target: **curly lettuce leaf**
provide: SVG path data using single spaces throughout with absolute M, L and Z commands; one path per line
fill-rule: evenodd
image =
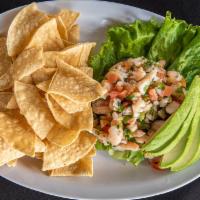
M 138 152 L 132 151 L 119 151 L 113 150 L 111 145 L 105 145 L 98 141 L 97 141 L 96 145 L 96 149 L 102 151 L 107 151 L 111 157 L 112 156 L 114 159 L 123 160 L 129 162 L 137 166 L 138 165 L 144 160 L 144 156 L 142 151 L 136 151 Z
M 160 25 L 154 20 L 146 21 L 136 20 L 134 23 L 120 26 L 113 27 L 108 30 L 106 42 L 103 44 L 100 50 L 96 55 L 92 56 L 90 60 L 90 64 L 94 70 L 94 78 L 97 80 L 101 80 L 102 78 L 112 65 L 126 58 L 130 57 L 134 57 L 145 56 L 151 44 L 153 39 L 157 33 L 159 29 Z
M 142 151 L 119 151 L 111 149 L 108 151 L 109 155 L 111 155 L 114 159 L 123 160 L 124 160 L 132 164 L 137 166 L 138 165 L 144 160 L 144 156 Z
M 196 35 L 189 44 L 185 47 L 181 53 L 176 59 L 169 67 L 168 69 L 171 70 L 175 70 L 180 72 L 185 78 L 187 82 L 187 86 L 189 86 L 195 76 L 200 74 L 200 26 L 199 28 L 198 26 Z
M 172 63 L 180 53 L 187 44 L 191 41 L 194 36 L 196 32 L 196 27 L 189 25 L 183 20 L 178 20 L 172 17 L 170 12 L 167 12 L 166 15 L 164 22 L 161 27 L 153 42 L 151 47 L 148 53 L 148 58 L 154 61 L 157 61 L 162 59 L 166 61 L 168 65 Z

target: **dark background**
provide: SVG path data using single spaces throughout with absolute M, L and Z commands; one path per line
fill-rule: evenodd
M 191 23 L 196 24 L 200 24 L 200 0 L 111 0 L 114 2 L 118 2 L 120 3 L 132 5 L 137 7 L 146 9 L 165 16 L 165 12 L 168 10 L 172 11 L 175 17 L 184 19 Z M 62 198 L 55 197 L 36 192 L 17 185 L 8 181 L 1 177 L 0 178 L 0 200 L 62 200 Z M 199 179 L 182 188 L 172 192 L 162 195 L 154 197 L 143 199 L 146 200 L 200 200 L 200 179 Z M 26 4 L 33 2 L 30 0 L 0 0 L 0 13 L 18 6 Z M 37 1 L 39 0 L 34 0 Z

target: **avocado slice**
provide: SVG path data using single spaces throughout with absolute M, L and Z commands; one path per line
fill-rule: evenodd
M 182 125 L 180 129 L 177 132 L 175 136 L 175 137 L 171 138 L 173 139 L 169 141 L 168 144 L 166 144 L 160 148 L 154 151 L 150 152 L 149 152 L 151 156 L 155 156 L 154 157 L 163 155 L 171 151 L 179 142 L 188 132 L 193 118 L 195 114 L 197 107 L 197 102 L 199 101 L 195 101 L 185 121 Z
M 200 106 L 200 94 L 199 97 L 195 103 L 197 105 L 194 105 L 195 109 L 195 113 L 193 116 L 192 121 L 193 122 L 189 123 L 187 117 L 185 124 L 190 124 L 190 127 L 189 131 L 188 132 L 174 148 L 169 152 L 163 156 L 160 166 L 162 168 L 171 168 L 171 171 L 179 171 L 187 167 L 196 161 L 197 157 L 200 155 L 196 153 L 200 150 L 200 136 L 199 132 L 200 124 L 200 111 L 199 113 L 198 109 Z M 183 125 L 181 129 L 182 129 L 184 125 Z
M 185 148 L 183 152 L 176 162 L 175 163 L 171 165 L 171 171 L 179 171 L 183 169 L 188 166 L 189 162 L 192 160 L 196 153 L 198 149 L 199 145 L 199 128 L 198 130 L 199 124 L 199 112 L 198 109 L 194 117 L 191 125 L 191 129 L 187 140 Z M 200 107 L 200 104 L 198 104 L 199 105 Z M 199 100 L 200 102 L 200 99 Z
M 177 132 L 180 128 L 187 117 L 189 112 L 190 112 L 192 106 L 197 99 L 200 88 L 200 78 L 197 76 L 196 76 L 193 81 L 191 85 L 187 95 L 186 95 L 185 99 L 178 110 L 177 110 L 173 116 L 169 118 L 163 126 L 163 127 L 159 129 L 157 133 L 152 137 L 150 141 L 143 146 L 143 150 L 147 152 L 155 151 L 165 144 L 166 144 L 175 136 Z
M 180 141 L 173 149 L 163 156 L 163 157 L 160 164 L 160 168 L 164 169 L 169 168 L 170 168 L 171 164 L 179 158 L 183 151 L 183 150 L 185 147 L 187 139 L 187 135 L 184 135 L 184 136 Z

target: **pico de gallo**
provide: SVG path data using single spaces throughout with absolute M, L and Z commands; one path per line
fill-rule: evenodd
M 165 65 L 165 61 L 161 60 L 158 62 L 151 62 L 143 57 L 137 58 L 130 58 L 120 62 L 112 66 L 101 83 L 107 92 L 104 96 L 93 103 L 94 121 L 95 133 L 97 136 L 100 143 L 105 146 L 110 146 L 113 150 L 122 151 L 139 151 L 142 145 L 163 125 L 170 115 L 171 115 L 177 110 L 184 99 L 186 90 L 186 82 L 181 74 L 176 71 L 167 71 L 164 69 Z

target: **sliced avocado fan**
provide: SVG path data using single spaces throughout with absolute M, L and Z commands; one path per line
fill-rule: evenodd
M 171 151 L 179 142 L 185 135 L 187 135 L 190 129 L 190 126 L 194 116 L 197 109 L 197 106 L 198 98 L 194 103 L 187 117 L 181 127 L 177 132 L 173 138 L 166 144 L 158 149 L 157 149 L 154 151 L 149 152 L 150 155 L 156 157 L 156 156 L 160 156 L 165 154 Z
M 189 166 L 198 160 L 199 155 L 200 137 L 200 129 L 199 131 L 200 123 L 199 125 L 200 119 L 200 114 L 197 110 L 193 118 L 188 134 L 186 134 L 178 144 L 169 152 L 163 156 L 160 166 L 162 168 L 171 168 L 171 171 L 179 171 Z M 200 100 L 198 105 L 199 107 L 200 105 Z
M 197 111 L 193 119 L 191 126 L 190 131 L 188 135 L 186 144 L 184 149 L 182 153 L 178 159 L 170 166 L 172 172 L 173 171 L 179 171 L 183 169 L 188 166 L 198 150 L 199 144 L 199 112 Z M 200 103 L 197 105 L 200 106 Z M 200 99 L 199 100 L 200 102 Z
M 169 118 L 163 126 L 163 127 L 159 129 L 157 133 L 152 137 L 150 141 L 143 146 L 143 150 L 150 153 L 157 150 L 166 144 L 169 144 L 169 141 L 175 136 L 177 132 L 185 121 L 193 105 L 198 98 L 200 89 L 200 78 L 197 76 L 196 76 L 193 81 L 191 85 L 187 95 L 186 95 L 185 99 L 179 108 L 172 117 Z

